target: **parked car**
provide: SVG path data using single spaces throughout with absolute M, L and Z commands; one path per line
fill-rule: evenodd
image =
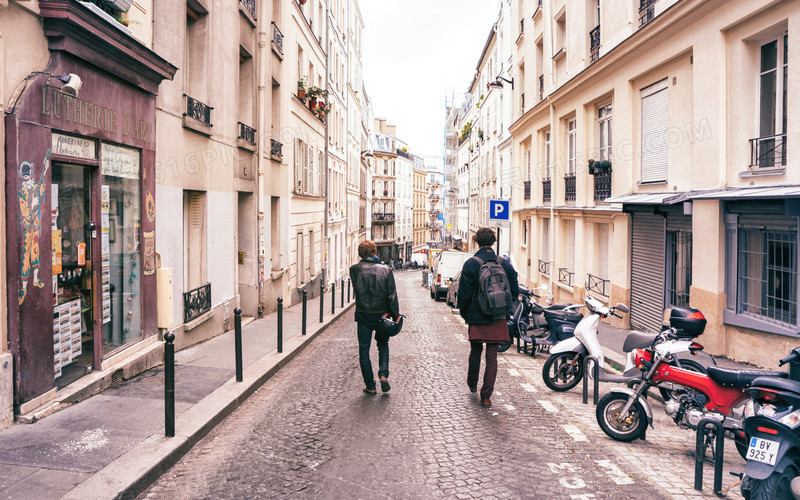
M 460 272 L 454 277 L 449 286 L 448 289 L 446 302 L 448 306 L 455 308 L 457 305 L 457 296 L 460 278 L 461 272 Z
M 430 289 L 431 298 L 438 300 L 442 296 L 446 297 L 448 292 L 448 288 L 455 276 L 461 271 L 464 262 L 472 256 L 472 254 L 465 252 L 445 250 L 441 252 L 436 258 L 433 268 Z

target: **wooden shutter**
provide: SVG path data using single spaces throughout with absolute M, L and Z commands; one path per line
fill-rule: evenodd
M 203 235 L 204 216 L 203 197 L 204 193 L 196 191 L 186 191 L 186 208 L 187 212 L 186 221 L 186 290 L 188 291 L 203 285 L 203 272 L 204 263 L 202 234 Z
M 667 81 L 665 80 L 642 90 L 641 161 L 641 182 L 667 182 L 668 164 L 668 122 L 669 106 Z
M 313 176 L 315 162 L 314 161 L 314 146 L 308 146 L 307 151 L 307 162 L 305 172 L 306 177 L 305 180 L 305 189 L 306 193 L 311 195 L 316 194 L 315 188 L 314 175 Z
M 301 149 L 303 142 L 299 139 L 295 137 L 294 144 L 295 161 L 294 165 L 295 177 L 295 181 L 294 192 L 299 193 L 301 192 L 302 178 Z

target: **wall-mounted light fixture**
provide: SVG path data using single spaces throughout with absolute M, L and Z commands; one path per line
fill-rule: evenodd
M 503 88 L 503 84 L 502 81 L 503 81 L 510 84 L 512 89 L 514 88 L 513 79 L 509 80 L 501 76 L 498 76 L 496 80 L 487 84 L 487 89 L 492 88 Z
M 14 114 L 18 101 L 24 94 L 29 84 L 29 82 L 39 75 L 46 75 L 48 78 L 45 85 L 49 85 L 51 78 L 54 78 L 62 83 L 61 92 L 72 97 L 77 97 L 82 85 L 82 80 L 77 74 L 69 73 L 65 73 L 59 76 L 46 72 L 38 71 L 34 71 L 27 76 L 16 88 L 20 88 L 21 85 L 21 90 L 17 93 L 15 88 L 16 97 L 12 94 L 13 104 L 10 111 L 6 114 Z

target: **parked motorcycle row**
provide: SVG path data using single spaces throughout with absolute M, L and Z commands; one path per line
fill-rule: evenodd
M 712 355 L 703 352 L 703 346 L 694 340 L 704 332 L 706 321 L 701 311 L 690 307 L 673 307 L 668 324 L 658 333 L 630 332 L 622 343 L 627 365 L 620 376 L 612 376 L 604 374 L 605 356 L 597 334 L 601 319 L 629 312 L 628 307 L 620 303 L 610 307 L 589 296 L 583 299 L 584 304 L 556 304 L 542 307 L 536 300 L 540 298 L 534 291 L 521 287 L 519 298 L 508 321 L 511 342 L 500 346 L 503 352 L 516 342 L 519 350 L 531 355 L 548 354 L 542 372 L 543 382 L 552 390 L 560 392 L 571 390 L 583 380 L 587 357 L 593 357 L 598 367 L 599 381 L 620 384 L 598 400 L 595 415 L 600 428 L 615 441 L 627 442 L 645 438 L 648 427 L 653 427 L 653 411 L 646 395 L 649 388 L 657 388 L 665 401 L 664 411 L 681 428 L 696 430 L 710 419 L 719 422 L 727 437 L 731 437 L 739 453 L 747 462 L 739 489 L 746 500 L 793 499 L 792 490 L 800 491 L 800 347 L 795 348 L 778 365 L 789 364 L 789 371 L 735 370 L 718 367 Z M 704 426 L 705 440 L 714 457 L 715 427 Z M 690 360 L 686 356 L 703 356 L 705 363 Z

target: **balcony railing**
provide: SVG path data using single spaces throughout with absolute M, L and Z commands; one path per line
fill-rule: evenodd
M 539 101 L 543 101 L 544 89 L 544 76 L 543 74 L 539 76 Z
M 590 41 L 590 54 L 591 62 L 595 62 L 599 59 L 600 39 L 600 25 L 598 24 L 594 29 L 590 31 L 589 35 Z
M 530 200 L 531 196 L 531 182 L 532 181 L 528 180 L 524 182 L 524 199 L 526 200 Z
M 213 108 L 187 95 L 186 98 L 187 106 L 185 115 L 191 118 L 199 121 L 209 126 L 213 126 L 210 119 L 210 113 Z
M 549 275 L 549 272 L 550 262 L 539 259 L 538 262 L 538 272 L 545 275 Z
M 521 110 L 524 114 L 525 110 L 525 94 L 524 92 L 520 94 L 521 98 Z
M 238 126 L 239 130 L 238 134 L 238 138 L 243 140 L 251 144 L 255 145 L 256 137 L 256 130 L 253 128 L 241 122 L 238 122 Z
M 250 13 L 254 20 L 255 18 L 256 20 L 256 5 L 255 0 L 239 0 L 243 7 Z
M 576 177 L 573 173 L 572 175 L 567 175 L 564 177 L 565 185 L 565 201 L 572 201 L 572 202 L 576 201 Z
M 549 203 L 551 200 L 551 179 L 547 179 L 542 181 L 543 204 L 544 203 Z
M 373 213 L 372 218 L 373 222 L 383 223 L 388 222 L 395 222 L 395 213 L 384 213 Z
M 272 22 L 273 33 L 272 36 L 272 42 L 280 53 L 283 54 L 283 39 L 284 37 L 282 33 L 274 22 Z
M 777 167 L 781 167 L 786 165 L 786 134 L 775 135 L 750 139 L 751 149 L 751 161 L 750 165 L 752 168 L 765 169 Z
M 640 5 L 639 12 L 640 16 L 639 20 L 640 24 L 640 27 L 642 27 L 651 21 L 654 17 L 654 5 L 656 2 L 656 0 L 640 0 Z
M 271 149 L 270 151 L 271 155 L 282 158 L 282 148 L 283 144 L 278 141 L 274 139 L 271 139 Z
M 611 171 L 607 172 L 594 174 L 594 200 L 597 202 L 602 202 L 611 196 Z
M 520 35 L 524 34 L 524 19 L 521 19 L 520 22 Z
M 607 297 L 609 296 L 610 281 L 588 273 L 587 278 L 587 291 L 593 292 Z
M 188 322 L 211 310 L 211 305 L 210 282 L 200 287 L 192 290 L 183 294 L 184 306 L 184 323 Z
M 573 283 L 574 273 L 567 268 L 558 268 L 558 274 L 559 272 L 558 281 L 561 283 L 571 287 Z
M 401 149 L 397 149 L 396 152 L 398 155 L 407 158 L 411 158 L 411 156 L 408 152 Z

